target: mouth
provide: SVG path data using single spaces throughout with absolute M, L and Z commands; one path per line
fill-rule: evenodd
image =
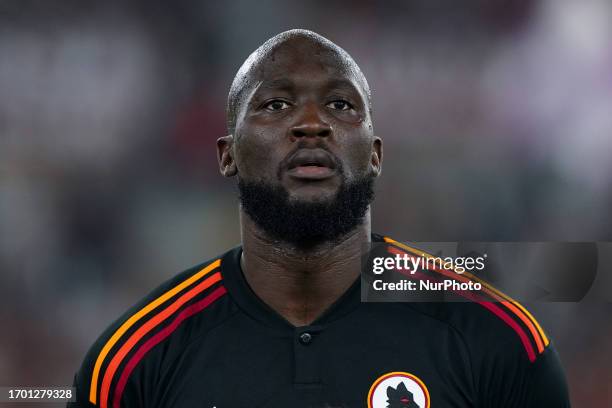
M 328 152 L 322 149 L 300 149 L 292 156 L 288 163 L 288 169 L 287 174 L 292 178 L 308 180 L 321 180 L 332 177 L 336 172 L 336 168 L 334 160 Z

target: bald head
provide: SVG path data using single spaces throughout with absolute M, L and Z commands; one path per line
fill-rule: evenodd
M 365 77 L 351 56 L 344 50 L 329 40 L 318 34 L 309 30 L 295 29 L 280 33 L 266 41 L 249 56 L 238 71 L 234 79 L 228 96 L 227 111 L 227 124 L 229 133 L 234 134 L 240 111 L 248 95 L 253 92 L 265 77 L 270 65 L 280 60 L 288 61 L 297 66 L 304 63 L 316 63 L 325 68 L 337 70 L 355 83 L 371 111 L 371 96 L 369 86 Z

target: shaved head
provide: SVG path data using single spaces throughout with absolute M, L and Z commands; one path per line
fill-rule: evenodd
M 331 65 L 344 72 L 346 76 L 353 78 L 367 104 L 369 112 L 371 109 L 371 95 L 369 86 L 365 77 L 359 67 L 348 53 L 339 46 L 322 36 L 312 31 L 300 29 L 295 29 L 280 33 L 266 41 L 249 56 L 238 71 L 234 79 L 228 96 L 227 111 L 227 125 L 229 134 L 235 134 L 236 126 L 245 97 L 253 91 L 265 75 L 267 64 L 289 54 L 294 58 L 296 53 L 305 59 L 319 59 L 322 65 Z

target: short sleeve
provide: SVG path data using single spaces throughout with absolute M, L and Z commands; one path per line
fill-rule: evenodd
M 567 382 L 557 353 L 553 345 L 549 344 L 543 352 L 532 362 L 519 353 L 515 353 L 514 347 L 499 348 L 499 353 L 487 360 L 487 367 L 483 367 L 480 390 L 483 408 L 570 408 L 570 403 Z

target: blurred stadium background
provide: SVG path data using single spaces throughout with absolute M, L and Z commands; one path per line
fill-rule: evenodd
M 385 164 L 373 210 L 374 230 L 402 240 L 555 241 L 612 240 L 612 3 L 606 0 L 434 1 L 280 1 L 276 0 L 211 2 L 39 1 L 0 1 L 0 385 L 68 385 L 93 339 L 120 313 L 167 277 L 239 243 L 235 185 L 218 174 L 213 142 L 225 132 L 224 103 L 233 75 L 246 56 L 263 41 L 286 28 L 310 28 L 328 37 L 354 55 L 373 88 L 376 133 L 385 139 Z M 529 305 L 556 343 L 567 371 L 574 407 L 612 407 L 612 304 L 586 301 L 579 303 L 544 303 Z

